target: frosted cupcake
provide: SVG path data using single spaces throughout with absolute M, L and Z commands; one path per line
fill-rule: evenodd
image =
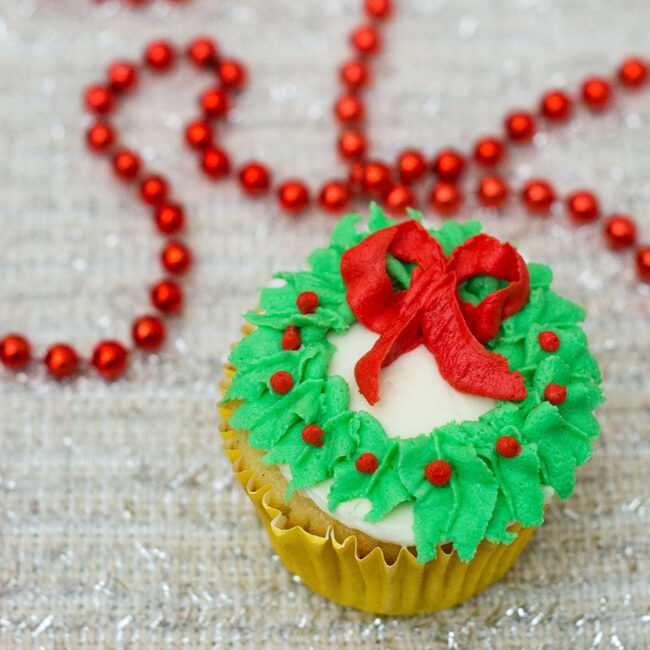
M 543 519 L 544 509 L 554 494 L 564 500 L 574 491 L 574 468 L 587 460 L 599 428 L 592 411 L 603 401 L 598 368 L 579 323 L 584 317 L 583 309 L 550 290 L 552 274 L 547 266 L 526 263 L 513 246 L 481 233 L 479 222 L 448 222 L 438 230 L 424 228 L 416 212 L 406 221 L 392 222 L 373 204 L 366 231 L 359 228 L 360 216 L 345 216 L 334 229 L 329 246 L 311 253 L 308 271 L 276 274 L 281 286 L 262 289 L 258 310 L 248 312 L 246 334 L 230 355 L 222 405 L 224 445 L 238 479 L 254 503 L 278 555 L 309 587 L 340 603 L 379 613 L 408 614 L 445 608 L 466 600 L 500 578 L 513 564 Z

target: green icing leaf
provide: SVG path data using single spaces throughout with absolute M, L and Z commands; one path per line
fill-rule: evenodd
M 479 221 L 475 220 L 462 224 L 452 220 L 447 220 L 440 229 L 429 229 L 429 233 L 438 241 L 444 250 L 445 256 L 449 257 L 454 248 L 473 236 L 481 232 L 481 225 Z

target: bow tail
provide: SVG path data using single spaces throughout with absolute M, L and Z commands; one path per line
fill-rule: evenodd
M 422 331 L 425 345 L 435 356 L 440 373 L 450 385 L 462 392 L 482 395 L 496 399 L 512 401 L 524 399 L 527 393 L 522 376 L 517 372 L 511 373 L 506 359 L 500 355 L 488 352 L 477 340 L 469 329 L 456 298 L 456 276 L 452 273 L 439 285 L 434 295 L 421 315 Z

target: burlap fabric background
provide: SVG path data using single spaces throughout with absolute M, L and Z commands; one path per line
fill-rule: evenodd
M 196 252 L 197 266 L 187 284 L 187 309 L 170 324 L 170 342 L 158 357 L 135 360 L 125 377 L 109 385 L 89 374 L 63 386 L 45 378 L 41 367 L 15 376 L 0 371 L 0 648 L 202 648 L 206 647 L 279 648 L 502 648 L 647 648 L 650 633 L 648 476 L 650 292 L 634 280 L 629 256 L 606 253 L 595 228 L 572 229 L 563 217 L 533 218 L 512 207 L 502 216 L 486 216 L 486 228 L 519 244 L 527 259 L 548 263 L 555 269 L 557 290 L 589 308 L 586 328 L 603 370 L 608 401 L 601 411 L 603 433 L 588 464 L 579 470 L 576 493 L 564 504 L 557 502 L 517 565 L 501 583 L 457 609 L 399 620 L 343 609 L 310 592 L 282 568 L 220 449 L 215 403 L 223 358 L 242 325 L 239 314 L 256 302 L 255 290 L 275 269 L 298 269 L 311 249 L 326 242 L 333 220 L 315 211 L 296 220 L 282 215 L 271 200 L 243 200 L 234 184 L 212 185 L 197 175 L 195 159 L 181 148 L 180 125 L 195 113 L 195 96 L 208 80 L 185 68 L 159 81 L 148 78 L 116 119 L 126 141 L 143 149 L 151 168 L 168 173 L 191 218 L 186 239 Z M 240 162 L 253 156 L 270 161 L 277 175 L 299 172 L 312 182 L 343 173 L 335 158 L 330 105 L 338 87 L 333 70 L 346 54 L 345 34 L 359 20 L 357 0 L 197 0 L 177 9 L 159 1 L 143 12 L 128 11 L 111 0 L 99 6 L 86 0 L 0 0 L 0 306 L 0 332 L 18 328 L 39 346 L 63 338 L 86 353 L 100 336 L 127 337 L 131 317 L 146 309 L 146 285 L 158 277 L 156 257 L 160 244 L 146 211 L 110 177 L 104 162 L 84 152 L 80 92 L 117 56 L 137 57 L 148 39 L 163 35 L 183 40 L 205 31 L 251 67 L 251 87 L 238 101 L 222 137 Z M 531 105 L 543 87 L 575 83 L 590 72 L 608 70 L 628 52 L 648 53 L 649 3 L 614 0 L 454 0 L 401 1 L 398 16 L 387 29 L 388 55 L 378 61 L 375 88 L 368 98 L 376 154 L 392 156 L 405 143 L 432 151 L 446 143 L 466 147 L 474 136 L 497 129 L 505 108 Z M 512 178 L 548 173 L 562 191 L 581 185 L 596 187 L 607 207 L 637 214 L 650 239 L 650 94 L 620 100 L 616 111 L 538 136 L 535 146 L 519 151 L 509 164 Z

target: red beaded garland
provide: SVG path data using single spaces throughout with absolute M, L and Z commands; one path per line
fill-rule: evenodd
M 461 153 L 454 149 L 446 149 L 439 152 L 434 159 L 432 163 L 432 170 L 440 180 L 451 182 L 457 181 L 462 174 L 465 168 L 465 158 Z
M 427 168 L 427 164 L 424 156 L 420 151 L 410 149 L 401 152 L 398 156 L 396 166 L 401 182 L 407 184 L 412 183 L 420 179 L 426 174 Z
M 335 105 L 334 110 L 335 115 L 340 122 L 347 124 L 355 123 L 364 119 L 365 113 L 365 108 L 363 103 L 356 95 L 344 95 L 339 99 Z
M 145 350 L 153 350 L 159 348 L 164 341 L 166 334 L 166 329 L 164 324 L 158 317 L 150 315 L 146 315 L 136 319 L 133 323 L 131 332 L 133 340 L 136 346 Z
M 617 250 L 628 248 L 634 244 L 636 240 L 636 223 L 626 215 L 616 214 L 608 218 L 604 226 L 604 232 L 606 240 L 610 248 Z
M 381 40 L 377 31 L 372 26 L 362 26 L 353 31 L 351 38 L 351 44 L 360 54 L 371 55 L 377 53 L 381 47 Z
M 513 142 L 520 143 L 526 143 L 531 141 L 536 131 L 536 126 L 534 117 L 530 112 L 524 111 L 513 111 L 506 116 L 504 123 L 506 133 Z
M 606 79 L 599 77 L 591 77 L 584 82 L 581 89 L 581 96 L 584 102 L 590 110 L 598 112 L 607 108 L 611 102 L 612 94 L 611 84 Z
M 500 436 L 497 440 L 495 445 L 497 453 L 501 456 L 507 458 L 511 458 L 519 456 L 522 450 L 521 446 L 517 439 L 511 436 Z
M 225 116 L 229 109 L 229 103 L 227 94 L 223 91 L 217 88 L 213 88 L 206 91 L 201 95 L 199 103 L 206 116 L 212 118 L 221 118 Z
M 155 222 L 159 231 L 164 234 L 174 234 L 183 229 L 185 220 L 184 215 L 184 211 L 182 207 L 176 204 L 164 204 L 157 207 L 155 213 Z
M 650 244 L 639 248 L 636 253 L 635 258 L 635 263 L 637 272 L 640 279 L 646 282 L 650 282 Z
M 365 0 L 365 11 L 369 16 L 380 20 L 384 20 L 391 16 L 393 9 L 393 5 L 392 0 Z
M 359 472 L 371 474 L 375 472 L 378 468 L 378 461 L 377 457 L 373 454 L 368 452 L 369 453 L 364 453 L 359 456 L 355 463 L 356 468 Z
M 99 374 L 108 379 L 113 379 L 123 372 L 126 367 L 128 360 L 128 353 L 126 349 L 120 342 L 113 340 L 106 340 L 100 342 L 93 350 L 91 362 Z
M 555 191 L 548 181 L 540 179 L 534 179 L 527 182 L 522 190 L 521 196 L 527 208 L 531 213 L 540 214 L 544 214 L 548 213 L 555 198 Z
M 433 186 L 430 194 L 429 201 L 434 210 L 443 215 L 451 215 L 457 213 L 462 201 L 462 193 L 458 187 L 454 184 L 442 181 Z
M 120 180 L 128 181 L 132 180 L 138 175 L 141 165 L 140 157 L 135 153 L 127 149 L 121 149 L 114 154 L 112 161 L 113 170 Z
M 541 101 L 540 109 L 545 118 L 550 121 L 559 122 L 567 120 L 571 115 L 572 108 L 571 101 L 566 93 L 559 90 L 546 92 Z
M 162 312 L 167 314 L 176 312 L 182 307 L 183 295 L 181 289 L 175 282 L 168 280 L 164 280 L 157 283 L 151 288 L 150 295 L 151 301 L 154 306 Z
M 406 185 L 396 185 L 387 194 L 384 201 L 386 209 L 392 214 L 396 216 L 402 216 L 406 214 L 408 208 L 412 208 L 415 201 L 414 195 L 411 189 Z
M 164 269 L 175 274 L 181 274 L 187 271 L 190 267 L 192 263 L 192 255 L 190 250 L 183 244 L 179 242 L 171 242 L 166 244 L 161 253 L 161 263 Z
M 319 302 L 318 294 L 312 291 L 304 291 L 299 293 L 296 299 L 296 305 L 302 314 L 310 314 L 315 312 L 318 306 Z
M 318 447 L 322 447 L 324 444 L 322 440 L 324 433 L 323 429 L 319 426 L 314 424 L 311 424 L 304 427 L 301 434 L 303 441 L 308 444 Z
M 137 80 L 137 72 L 135 64 L 125 61 L 117 61 L 110 66 L 107 73 L 110 89 L 114 92 L 125 92 L 132 89 L 135 85 Z
M 159 175 L 150 175 L 143 179 L 140 186 L 140 196 L 145 203 L 156 206 L 165 202 L 169 193 L 169 187 L 167 181 Z
M 363 62 L 357 61 L 351 61 L 344 63 L 340 70 L 340 78 L 343 84 L 345 84 L 350 90 L 357 90 L 366 86 L 370 80 L 370 73 L 367 66 Z
M 286 371 L 276 371 L 270 378 L 270 384 L 273 391 L 279 394 L 286 394 L 292 389 L 294 382 L 292 375 Z
M 300 349 L 302 342 L 300 329 L 294 325 L 289 325 L 283 333 L 281 340 L 281 348 L 284 350 L 294 351 Z
M 493 208 L 500 208 L 505 202 L 509 193 L 509 187 L 503 178 L 491 174 L 480 179 L 477 190 L 477 197 L 479 201 L 484 207 Z
M 214 134 L 213 128 L 210 123 L 204 120 L 196 120 L 186 125 L 185 135 L 185 139 L 187 143 L 191 148 L 200 150 L 208 147 L 212 145 Z
M 215 42 L 211 39 L 207 37 L 199 37 L 192 41 L 188 48 L 188 55 L 192 63 L 201 68 L 210 68 L 215 66 L 217 61 L 217 48 Z
M 349 186 L 346 182 L 335 180 L 326 183 L 322 188 L 320 192 L 318 201 L 322 208 L 329 212 L 339 212 L 345 209 L 348 205 L 351 198 L 351 194 Z
M 251 162 L 242 167 L 239 173 L 239 179 L 242 189 L 250 196 L 258 196 L 268 191 L 271 181 L 270 174 L 266 166 L 257 162 Z
M 567 392 L 567 387 L 556 383 L 549 383 L 544 390 L 544 398 L 550 403 L 554 405 L 558 405 L 562 403 L 566 400 Z
M 0 340 L 0 362 L 6 367 L 12 370 L 19 370 L 27 364 L 31 356 L 31 347 L 27 339 L 18 334 L 8 334 Z
M 600 208 L 597 197 L 591 192 L 584 190 L 580 190 L 569 195 L 566 200 L 566 204 L 568 212 L 572 220 L 578 224 L 584 224 L 592 222 L 599 216 Z
M 89 128 L 86 134 L 86 140 L 88 145 L 91 150 L 97 153 L 104 153 L 109 150 L 113 143 L 115 138 L 114 131 L 111 126 L 105 123 L 97 123 Z
M 76 372 L 78 368 L 79 360 L 77 353 L 72 347 L 66 344 L 55 344 L 49 348 L 44 359 L 44 363 L 49 374 L 58 379 L 70 376 Z
M 115 105 L 115 98 L 112 92 L 107 87 L 100 85 L 94 85 L 87 89 L 85 97 L 85 103 L 87 108 L 91 111 L 101 114 L 105 114 L 111 111 Z
M 247 72 L 245 66 L 235 59 L 225 59 L 219 62 L 218 71 L 220 80 L 224 88 L 230 91 L 236 92 L 242 90 L 245 86 L 247 82 Z
M 202 152 L 201 163 L 201 167 L 205 174 L 212 179 L 218 180 L 229 174 L 230 170 L 230 160 L 227 153 L 221 149 L 213 147 L 209 147 Z
M 548 330 L 538 333 L 538 342 L 541 349 L 547 352 L 554 352 L 558 350 L 560 346 L 560 340 L 558 336 L 555 332 Z
M 452 469 L 450 464 L 446 460 L 438 459 L 440 460 L 435 460 L 427 464 L 424 471 L 425 477 L 432 485 L 439 486 L 445 486 L 449 481 L 452 474 Z
M 503 159 L 505 151 L 503 144 L 499 139 L 492 137 L 486 137 L 479 140 L 476 145 L 474 151 L 474 159 L 479 165 L 486 166 L 493 166 L 498 164 Z
M 363 133 L 356 131 L 345 131 L 340 137 L 338 143 L 338 150 L 341 156 L 347 160 L 356 160 L 362 158 L 365 154 L 367 150 L 367 140 Z
M 152 71 L 163 72 L 171 68 L 175 60 L 175 51 L 172 45 L 167 41 L 160 40 L 150 43 L 145 50 L 145 63 Z
M 375 196 L 383 196 L 392 188 L 393 184 L 391 178 L 391 169 L 383 163 L 379 162 L 369 162 L 363 167 L 362 184 L 363 190 L 368 194 Z
M 638 58 L 634 57 L 626 60 L 622 63 L 618 70 L 617 75 L 619 81 L 622 85 L 631 90 L 636 90 L 642 87 L 647 81 L 649 72 L 647 63 Z
M 306 185 L 302 182 L 298 180 L 289 180 L 281 184 L 277 192 L 279 201 L 282 207 L 288 212 L 293 213 L 297 213 L 306 208 L 309 202 L 309 193 Z

